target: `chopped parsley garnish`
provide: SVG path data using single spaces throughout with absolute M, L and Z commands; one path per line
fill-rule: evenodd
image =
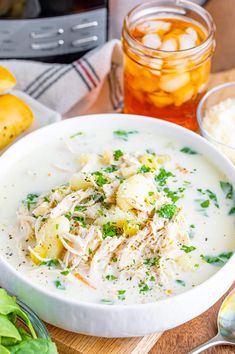
M 77 212 L 83 212 L 87 210 L 87 207 L 78 205 L 76 207 L 75 205 L 74 211 Z
M 111 262 L 117 262 L 117 257 L 113 257 L 111 260 L 113 261 Z
M 168 188 L 166 186 L 163 190 L 165 193 L 167 197 L 171 199 L 173 203 L 177 202 L 179 199 L 183 197 L 183 194 L 180 194 L 180 195 L 177 193 L 181 193 L 186 189 L 184 188 L 178 188 L 178 190 L 176 191 L 172 191 Z
M 141 293 L 144 293 L 150 290 L 151 290 L 147 284 L 142 281 L 140 281 L 138 285 L 139 289 L 140 294 Z
M 151 156 L 156 156 L 156 152 L 155 154 L 154 150 L 150 149 L 146 149 L 146 151 L 147 153 L 153 155 Z
M 115 178 L 120 181 L 120 184 L 122 184 L 124 180 L 124 177 L 122 176 L 117 176 L 116 174 Z
M 166 204 L 164 205 L 160 208 L 161 209 L 157 211 L 160 217 L 162 217 L 168 219 L 173 219 L 171 218 L 175 215 L 177 208 L 177 206 L 173 204 Z
M 97 172 L 93 172 L 92 175 L 94 175 L 96 180 L 97 185 L 101 187 L 105 184 L 109 183 L 108 182 L 107 178 L 105 178 L 103 174 L 99 171 L 95 171 Z
M 210 199 L 211 200 L 213 201 L 215 206 L 218 208 L 219 208 L 218 200 L 216 195 L 211 190 L 207 189 L 206 192 Z
M 123 301 L 124 299 L 125 301 L 125 296 L 126 290 L 119 290 L 117 291 L 118 295 L 118 299 Z
M 113 300 L 107 299 L 101 299 L 101 303 L 109 305 L 113 305 L 114 301 L 113 303 Z
M 93 252 L 91 248 L 88 248 L 88 254 L 91 255 L 93 254 Z
M 109 222 L 105 224 L 103 224 L 102 231 L 103 235 L 103 239 L 105 239 L 107 237 L 112 237 L 116 235 L 117 235 L 117 230 L 115 226 Z
M 113 280 L 117 280 L 117 277 L 113 275 L 107 275 L 105 278 L 108 280 L 115 281 Z
M 78 132 L 70 136 L 69 138 L 72 139 L 76 138 L 78 136 L 84 135 L 84 132 L 80 132 L 82 131 Z
M 72 216 L 71 212 L 66 213 L 68 214 L 64 214 L 64 218 L 65 217 L 70 221 L 72 217 Z
M 153 193 L 155 192 L 152 191 L 148 192 L 149 197 L 150 196 L 153 196 L 155 194 Z
M 91 196 L 91 199 L 95 201 L 96 202 L 100 201 L 101 202 L 104 200 L 104 196 L 102 194 L 98 193 L 94 194 Z
M 194 228 L 195 230 L 195 225 L 193 224 L 191 224 L 190 227 L 188 234 L 189 234 L 189 238 L 191 239 L 195 236 L 195 232 Z
M 110 165 L 112 166 L 108 166 L 108 167 L 103 170 L 108 173 L 112 173 L 118 170 L 118 166 L 114 165 Z
M 50 200 L 47 196 L 46 196 L 43 197 L 44 202 L 48 202 L 49 204 Z
M 36 204 L 37 202 L 37 200 L 39 196 L 40 195 L 31 193 L 30 194 L 29 193 L 24 201 L 25 205 L 26 204 L 28 210 L 30 210 L 31 206 Z
M 143 165 L 137 170 L 137 173 L 147 173 L 151 171 L 151 168 L 149 166 Z
M 210 201 L 209 199 L 203 200 L 205 199 L 195 199 L 195 201 L 200 208 L 197 209 L 197 211 L 201 213 L 203 215 L 207 217 L 208 217 L 208 215 L 206 211 L 206 210 L 210 205 Z
M 59 265 L 59 261 L 56 259 L 52 259 L 48 261 L 44 261 L 40 263 L 42 264 L 39 265 L 44 265 L 50 267 L 55 267 Z
M 233 197 L 233 186 L 228 182 L 226 182 L 220 181 L 220 186 L 222 190 L 226 197 L 226 199 L 232 199 Z
M 176 279 L 176 283 L 184 287 L 186 286 L 186 285 L 185 281 L 184 281 L 180 279 Z
M 80 225 L 84 228 L 86 228 L 86 223 L 83 217 L 77 216 L 73 216 L 72 219 L 77 222 L 79 222 Z
M 56 224 L 56 230 L 60 229 L 59 228 L 59 224 Z
M 222 253 L 217 256 L 201 255 L 201 258 L 206 262 L 210 264 L 219 265 L 219 266 L 224 264 L 232 257 L 233 253 L 234 252 L 225 252 L 223 253 Z
M 200 204 L 201 207 L 204 208 L 208 208 L 210 204 L 210 200 L 204 200 L 206 201 L 202 201 Z
M 145 264 L 143 265 L 147 265 L 152 266 L 158 265 L 160 258 L 161 257 L 154 257 L 150 258 L 146 258 L 143 263 Z
M 180 249 L 184 251 L 185 253 L 189 253 L 195 250 L 197 249 L 195 248 L 197 247 L 193 246 L 182 245 Z
M 183 147 L 180 151 L 187 154 L 191 155 L 195 155 L 198 154 L 196 151 L 188 147 Z
M 232 207 L 229 212 L 229 215 L 231 215 L 235 214 L 235 207 Z
M 56 288 L 60 290 L 65 290 L 65 286 L 62 284 L 60 280 L 55 280 L 54 283 Z
M 164 188 L 164 191 L 167 197 L 171 199 L 173 203 L 177 202 L 178 201 L 180 197 L 178 196 L 176 191 L 170 191 L 169 188 Z
M 64 270 L 66 271 L 61 271 L 60 274 L 66 276 L 71 272 L 68 270 Z
M 211 191 L 212 190 L 206 189 L 205 191 L 200 188 L 201 189 L 197 189 L 197 191 L 201 193 L 202 195 L 206 195 L 207 194 L 209 198 L 214 204 L 218 209 L 219 207 L 218 200 L 216 194 Z M 208 206 L 206 206 L 205 207 L 201 205 L 203 208 L 207 208 L 209 205 L 209 204 L 211 204 L 206 201 L 205 205 L 207 205 L 208 203 Z
M 155 176 L 155 180 L 160 186 L 164 186 L 166 184 L 166 180 L 170 177 L 174 177 L 174 176 L 170 171 L 166 171 L 164 168 L 160 168 L 159 173 L 159 174 Z
M 117 161 L 123 156 L 123 152 L 120 150 L 115 150 L 113 156 L 114 156 L 114 160 Z
M 113 132 L 114 136 L 121 139 L 125 141 L 127 141 L 129 137 L 129 135 L 138 133 L 139 132 L 135 130 L 131 131 L 121 130 L 117 130 Z

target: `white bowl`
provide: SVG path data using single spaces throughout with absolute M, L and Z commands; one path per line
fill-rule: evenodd
M 0 285 L 15 294 L 30 307 L 45 321 L 64 329 L 89 335 L 107 337 L 122 337 L 141 336 L 156 332 L 160 332 L 172 328 L 188 321 L 197 316 L 214 304 L 228 289 L 232 285 L 235 275 L 235 255 L 220 269 L 206 281 L 190 290 L 178 295 L 152 303 L 132 305 L 110 305 L 87 303 L 65 298 L 61 295 L 54 294 L 29 281 L 26 277 L 19 273 L 1 256 L 0 261 Z M 200 152 L 221 169 L 230 181 L 235 185 L 235 170 L 232 164 L 205 139 L 190 131 L 181 127 L 161 120 L 137 116 L 115 114 L 97 115 L 84 116 L 63 121 L 43 128 L 30 134 L 17 142 L 4 153 L 0 160 L 0 176 L 14 166 L 14 162 L 28 153 L 30 149 L 40 146 L 59 136 L 70 135 L 78 130 L 84 130 L 88 127 L 94 127 L 103 125 L 104 129 L 109 128 L 113 130 L 120 129 L 120 121 L 122 129 L 133 130 L 149 129 L 157 134 L 162 134 L 173 140 L 176 138 L 186 145 L 190 144 L 190 146 Z

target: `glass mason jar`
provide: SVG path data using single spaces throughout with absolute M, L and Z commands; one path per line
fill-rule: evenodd
M 163 119 L 179 124 L 189 129 L 197 131 L 198 127 L 196 116 L 196 109 L 199 101 L 205 92 L 209 78 L 211 66 L 211 59 L 215 46 L 215 25 L 210 15 L 206 10 L 192 2 L 184 0 L 156 0 L 139 5 L 129 12 L 124 21 L 122 40 L 124 55 L 124 113 L 145 115 Z

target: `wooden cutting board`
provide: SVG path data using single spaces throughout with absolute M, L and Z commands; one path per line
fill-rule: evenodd
M 119 338 L 111 339 L 96 337 L 87 336 L 73 333 L 62 330 L 48 325 L 49 331 L 54 341 L 56 342 L 59 354 L 122 354 L 147 354 L 154 346 L 161 335 L 161 333 L 156 333 L 152 335 L 148 336 L 131 338 Z
M 132 338 L 116 339 L 110 339 L 86 336 L 65 331 L 55 327 L 48 325 L 49 332 L 53 339 L 56 343 L 60 354 L 130 354 L 147 354 L 154 347 L 161 335 L 161 333 L 157 333 L 149 336 Z M 235 81 L 235 69 L 218 73 L 212 74 L 210 81 L 209 88 L 224 82 Z M 154 350 L 154 354 L 158 352 Z

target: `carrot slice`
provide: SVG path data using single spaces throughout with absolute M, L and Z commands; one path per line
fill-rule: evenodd
M 176 169 L 185 174 L 189 173 L 188 172 L 188 170 L 184 167 L 180 166 L 182 165 L 176 164 Z
M 79 280 L 83 282 L 85 284 L 93 289 L 97 289 L 92 285 L 79 273 L 74 273 L 73 275 Z

